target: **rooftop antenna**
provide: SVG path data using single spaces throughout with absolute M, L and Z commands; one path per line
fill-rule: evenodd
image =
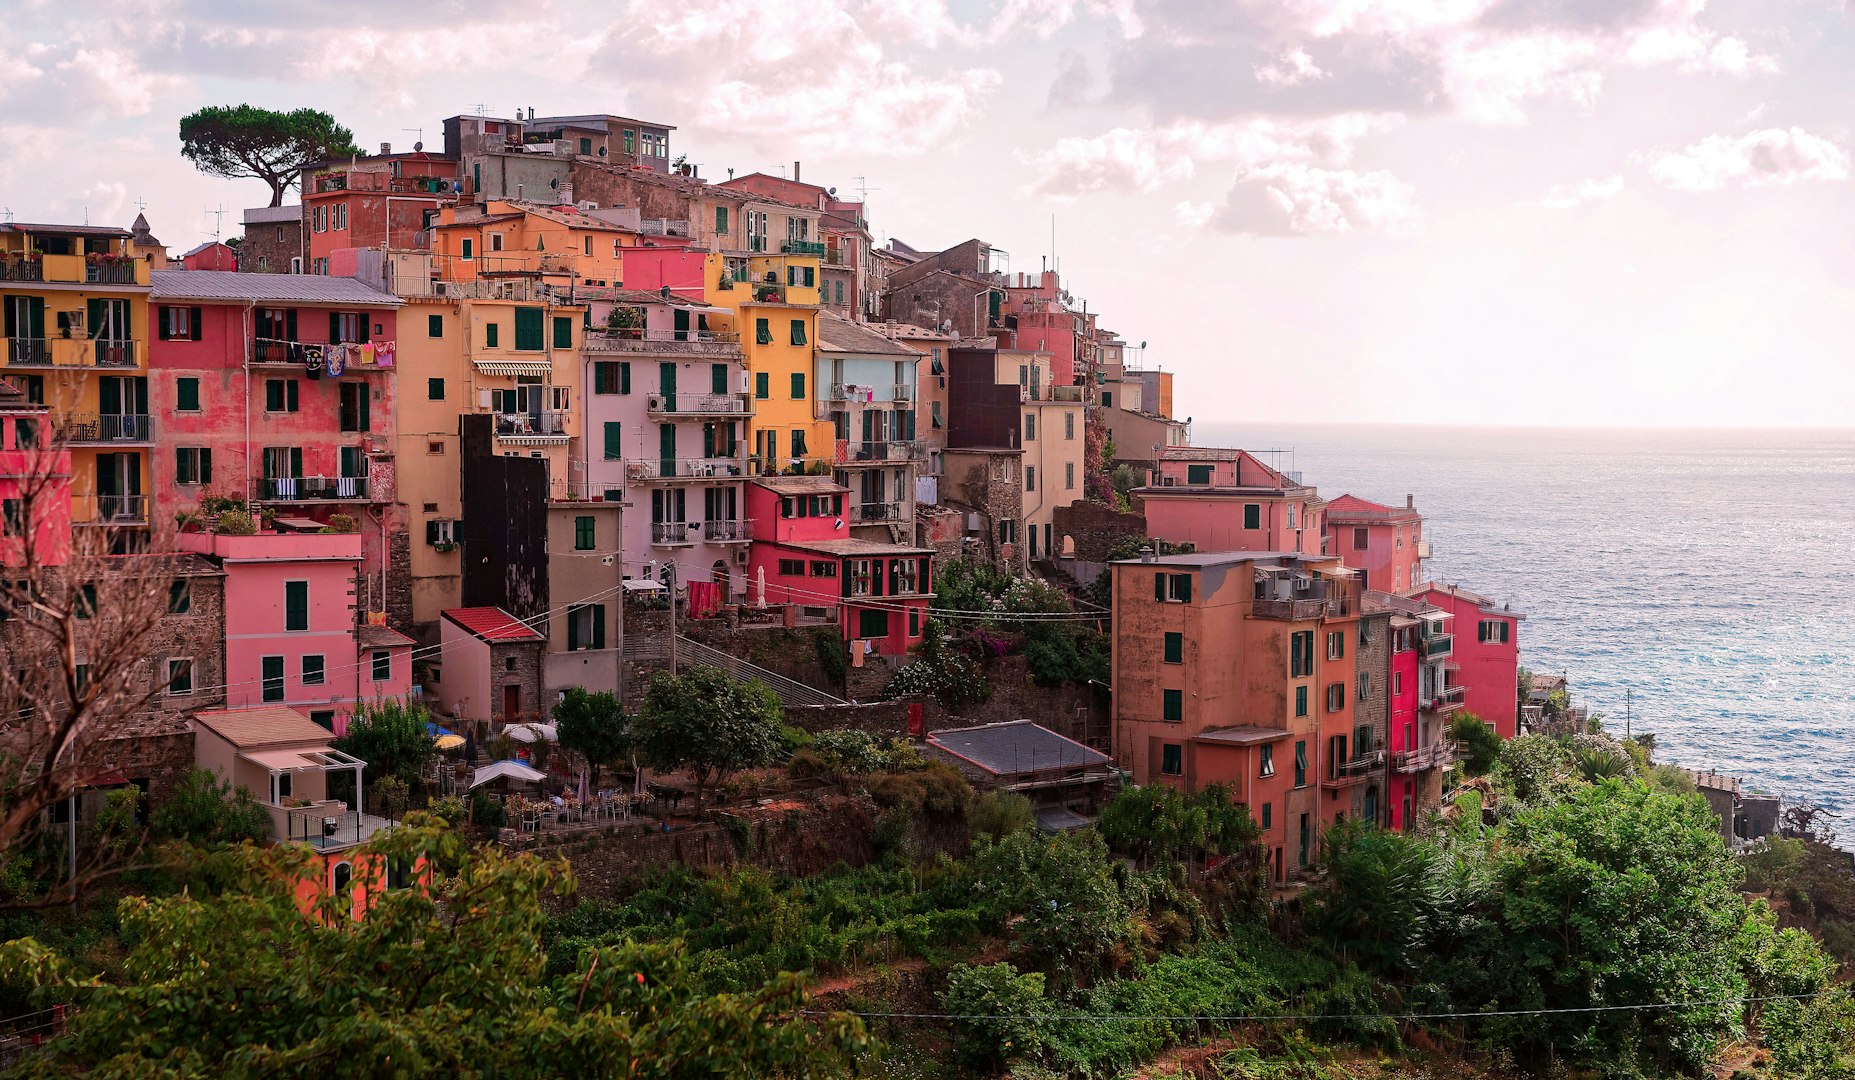
M 404 132 L 411 132 L 415 134 L 414 152 L 422 152 L 422 127 L 417 128 L 401 129 Z
M 857 182 L 860 197 L 860 201 L 867 201 L 867 194 L 871 191 L 880 191 L 880 188 L 872 188 L 867 185 L 867 177 L 860 175 L 851 178 Z
M 472 106 L 475 113 L 478 117 L 486 117 L 487 103 L 477 103 Z
M 215 226 L 213 232 L 213 238 L 216 243 L 220 240 L 222 227 L 222 218 L 226 211 L 221 203 L 219 208 L 203 212 L 215 218 Z
M 144 212 L 147 204 L 145 198 L 139 197 L 134 201 L 138 209 L 138 213 Z
M 4 216 L 4 220 L 8 223 L 12 223 L 14 220 L 14 213 L 9 206 L 0 211 Z

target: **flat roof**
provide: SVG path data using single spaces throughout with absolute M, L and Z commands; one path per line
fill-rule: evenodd
M 1317 556 L 1294 552 L 1263 552 L 1223 551 L 1219 552 L 1196 552 L 1154 557 L 1151 561 L 1139 558 L 1115 561 L 1114 565 L 1157 565 L 1199 568 L 1213 566 L 1232 565 L 1243 562 L 1268 562 L 1272 560 L 1293 560 L 1305 563 L 1320 564 L 1339 561 L 1339 556 L 1325 555 Z
M 816 494 L 847 493 L 849 489 L 827 476 L 776 476 L 756 478 L 752 482 L 756 485 L 780 494 L 798 495 L 803 494 Z
M 793 540 L 771 541 L 779 546 L 798 550 L 843 556 L 877 555 L 917 555 L 932 554 L 934 549 L 851 538 L 839 540 L 804 541 Z
M 1235 726 L 1231 727 L 1203 731 L 1194 737 L 1194 741 L 1213 742 L 1240 745 L 1254 745 L 1287 739 L 1291 733 L 1285 729 L 1264 728 L 1253 726 Z
M 929 734 L 929 744 L 965 760 L 993 775 L 1023 774 L 1055 769 L 1079 768 L 1102 765 L 1110 760 L 1108 755 L 1059 734 L 1029 720 L 1018 720 L 966 728 L 943 730 Z

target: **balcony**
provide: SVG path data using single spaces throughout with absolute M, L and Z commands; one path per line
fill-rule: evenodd
M 1049 400 L 1061 403 L 1079 403 L 1083 402 L 1084 387 L 1077 385 L 1059 386 L 1049 387 Z
M 499 413 L 495 415 L 495 435 L 499 441 L 515 445 L 539 446 L 544 445 L 564 445 L 572 438 L 565 427 L 569 413 L 565 411 L 547 410 L 536 413 Z
M 549 482 L 549 500 L 559 502 L 622 502 L 622 493 L 616 484 L 555 479 Z
M 1453 647 L 1453 634 L 1440 633 L 1429 635 L 1423 639 L 1421 649 L 1424 660 L 1431 660 L 1451 655 Z
M 679 547 L 692 546 L 696 543 L 697 523 L 676 522 L 652 522 L 651 527 L 651 545 L 661 547 Z
M 1466 687 L 1462 685 L 1453 685 L 1432 693 L 1429 697 L 1420 701 L 1420 708 L 1427 711 L 1443 714 L 1450 714 L 1464 708 Z
M 739 520 L 711 520 L 703 523 L 703 540 L 712 543 L 744 543 L 752 540 L 747 522 Z
M 79 414 L 67 417 L 58 424 L 58 435 L 67 445 L 98 445 L 152 443 L 152 424 L 148 414 Z
M 821 256 L 825 255 L 825 243 L 818 241 L 787 240 L 780 245 L 781 254 Z
M 836 464 L 870 464 L 924 460 L 927 454 L 926 443 L 921 440 L 888 440 L 865 442 L 840 442 Z
M 73 500 L 77 505 L 74 515 L 74 523 L 88 525 L 139 525 L 148 523 L 149 500 L 147 495 L 101 494 Z
M 1449 741 L 1440 741 L 1429 746 L 1391 755 L 1390 766 L 1394 772 L 1405 774 L 1447 767 L 1455 762 L 1459 756 L 1457 745 Z
M 261 502 L 371 502 L 369 477 L 306 476 L 302 477 L 278 477 L 260 478 L 253 481 L 253 500 Z
M 0 254 L 0 281 L 26 282 L 51 285 L 148 286 L 148 264 L 146 260 L 117 255 L 96 255 L 94 262 L 91 255 L 46 255 L 29 257 L 17 252 Z
M 860 525 L 900 523 L 902 519 L 902 503 L 898 502 L 853 503 L 850 507 L 851 515 L 851 523 Z
M 652 458 L 648 459 L 627 459 L 626 472 L 628 480 L 642 482 L 681 482 L 722 480 L 743 478 L 748 472 L 743 458 Z
M 607 352 L 705 356 L 740 359 L 739 334 L 734 331 L 654 329 L 635 327 L 591 332 L 584 337 L 583 351 L 598 353 Z
M 112 340 L 96 339 L 90 342 L 94 365 L 100 367 L 136 367 L 136 342 L 128 340 Z
M 673 394 L 651 394 L 647 396 L 647 413 L 653 416 L 664 417 L 686 416 L 695 417 L 741 417 L 753 414 L 753 396 L 743 393 L 707 394 L 678 393 Z
M 653 218 L 640 218 L 638 231 L 645 235 L 688 237 L 692 235 L 690 224 L 687 219 Z
M 1353 786 L 1373 778 L 1384 765 L 1386 760 L 1385 751 L 1376 750 L 1342 762 L 1332 762 L 1321 780 L 1321 787 L 1332 790 Z
M 80 367 L 133 368 L 136 363 L 136 342 L 129 340 L 70 338 L 30 338 L 16 337 L 7 340 L 7 366 L 25 368 Z
M 912 384 L 877 385 L 833 383 L 829 385 L 827 401 L 852 404 L 896 401 L 901 402 L 912 401 L 916 395 L 916 387 Z
M 1289 621 L 1302 621 L 1320 618 L 1327 613 L 1328 602 L 1323 596 L 1305 599 L 1268 599 L 1258 598 L 1253 601 L 1252 612 L 1253 617 Z
M 252 343 L 250 362 L 252 366 L 304 368 L 304 357 L 301 350 L 306 345 L 326 346 L 320 342 L 304 342 L 285 339 L 255 338 Z M 393 371 L 391 367 L 382 368 L 376 363 L 362 362 L 360 353 L 354 348 L 350 348 L 346 360 L 346 371 Z

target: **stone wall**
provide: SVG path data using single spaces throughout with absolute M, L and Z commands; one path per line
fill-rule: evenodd
M 160 695 L 153 703 L 157 712 L 171 718 L 196 711 L 221 707 L 225 701 L 226 671 L 224 653 L 225 579 L 217 569 L 211 569 L 204 559 L 188 558 L 177 568 L 188 581 L 189 603 L 187 612 L 165 615 L 145 644 L 149 680 L 165 683 L 169 659 L 193 658 L 193 693 L 181 695 Z
M 246 224 L 238 252 L 238 271 L 250 273 L 291 273 L 293 259 L 303 256 L 302 225 L 300 219 L 295 221 Z
M 1148 535 L 1146 518 L 1142 513 L 1124 512 L 1094 502 L 1079 501 L 1053 509 L 1054 532 L 1059 539 L 1058 552 L 1082 561 L 1105 562 L 1114 548 L 1130 537 L 1144 539 Z M 1073 541 L 1073 551 L 1067 541 Z
M 522 687 L 522 712 L 539 714 L 543 723 L 548 721 L 557 696 L 552 688 L 546 687 L 543 674 L 544 645 L 524 641 L 523 643 L 491 644 L 491 666 L 490 677 L 493 699 L 486 710 L 508 723 L 521 718 L 503 716 L 503 687 L 514 682 Z M 513 670 L 507 665 L 510 659 L 514 660 Z
M 1372 746 L 1385 751 L 1389 745 L 1389 710 L 1390 612 L 1365 613 L 1359 621 L 1364 640 L 1356 640 L 1356 671 L 1363 680 L 1363 691 L 1355 694 L 1355 724 L 1372 729 Z M 1390 787 L 1387 773 L 1352 789 L 1350 817 L 1365 817 L 1367 789 L 1372 789 L 1376 794 L 1374 813 L 1380 824 L 1387 822 L 1390 811 L 1388 794 Z
M 403 525 L 403 516 L 396 518 L 399 526 L 388 528 L 388 556 L 389 572 L 386 587 L 386 613 L 390 627 L 409 633 L 413 627 L 412 581 L 410 535 Z
M 780 626 L 730 625 L 722 618 L 701 620 L 685 620 L 682 625 L 684 635 L 779 675 L 842 697 L 844 686 L 829 674 L 822 658 L 822 650 L 844 651 L 846 647 L 836 626 L 812 625 L 790 628 Z
M 1022 573 L 1027 571 L 1026 553 L 1029 547 L 1022 535 L 1024 528 L 1023 497 L 1020 454 L 1013 452 L 991 451 L 966 451 L 950 448 L 943 453 L 943 479 L 940 498 L 980 510 L 985 531 L 968 553 L 972 557 L 990 560 L 1000 566 Z M 999 522 L 1014 522 L 1018 537 L 1015 542 L 1001 541 Z

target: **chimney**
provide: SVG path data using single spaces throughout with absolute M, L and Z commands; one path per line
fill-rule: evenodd
M 793 164 L 793 179 L 796 183 L 801 180 L 801 162 L 795 161 Z
M 384 142 L 380 144 L 379 151 L 380 155 L 388 155 L 392 152 L 390 142 Z
M 1147 545 L 1140 548 L 1140 560 L 1144 563 L 1153 563 L 1155 560 L 1155 553 L 1154 549 L 1151 545 Z
M 1414 509 L 1414 494 L 1407 494 L 1406 509 Z

